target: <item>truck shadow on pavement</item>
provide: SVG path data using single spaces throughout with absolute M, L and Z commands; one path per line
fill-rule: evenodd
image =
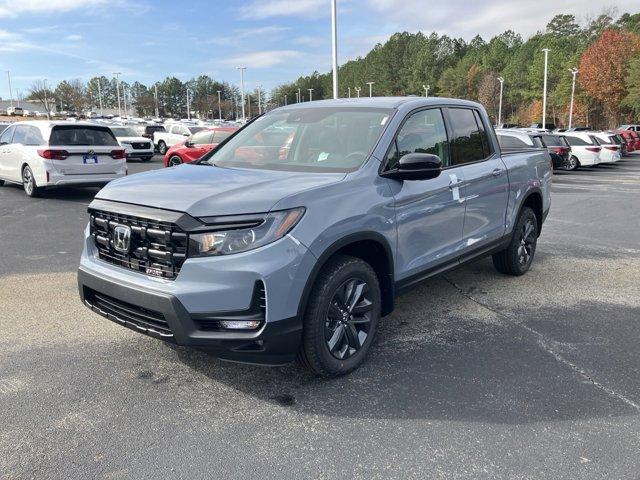
M 396 312 L 383 320 L 376 345 L 362 368 L 345 377 L 327 380 L 315 377 L 296 366 L 265 368 L 224 363 L 200 352 L 177 347 L 178 357 L 185 365 L 209 378 L 260 400 L 308 414 L 359 419 L 426 419 L 509 424 L 572 420 L 638 414 L 638 409 L 610 392 L 577 366 L 573 357 L 584 347 L 594 348 L 606 335 L 605 331 L 596 336 L 585 326 L 569 340 L 565 335 L 583 320 L 585 311 L 590 311 L 590 318 L 604 318 L 612 325 L 619 323 L 634 332 L 640 309 L 596 302 L 584 302 L 573 308 L 522 308 L 511 321 L 478 311 L 479 305 L 459 305 L 461 297 L 444 278 L 430 280 L 412 293 L 400 299 Z M 594 358 L 605 357 L 609 347 L 605 345 Z M 541 326 L 541 333 L 529 324 Z

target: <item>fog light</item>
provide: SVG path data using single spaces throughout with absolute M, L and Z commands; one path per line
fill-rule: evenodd
M 227 320 L 220 320 L 220 326 L 225 329 L 246 330 L 254 329 L 258 328 L 261 322 L 258 320 L 245 321 Z

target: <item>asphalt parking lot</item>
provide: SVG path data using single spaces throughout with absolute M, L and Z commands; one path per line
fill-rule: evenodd
M 344 478 L 637 478 L 640 470 L 640 256 L 640 154 L 613 165 L 555 174 L 552 210 L 541 237 L 534 267 L 520 279 L 498 275 L 486 259 L 425 283 L 399 300 L 397 311 L 383 320 L 376 347 L 363 368 L 345 378 L 320 380 L 293 366 L 271 369 L 225 363 L 193 350 L 173 347 L 117 326 L 90 312 L 78 299 L 75 277 L 88 205 L 97 189 L 67 189 L 48 192 L 42 199 L 28 199 L 18 187 L 0 186 L 0 478 Z M 162 166 L 158 156 L 149 164 L 130 163 L 130 173 Z

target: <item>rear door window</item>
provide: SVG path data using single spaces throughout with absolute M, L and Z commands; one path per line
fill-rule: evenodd
M 26 143 L 28 128 L 26 125 L 17 125 L 15 131 L 12 143 L 17 144 L 25 145 Z
M 106 127 L 69 125 L 58 125 L 53 128 L 51 134 L 49 142 L 50 146 L 119 146 L 118 142 L 110 130 Z
M 452 165 L 458 165 L 483 160 L 488 156 L 485 151 L 486 146 L 485 142 L 488 144 L 486 137 L 486 133 L 479 128 L 473 109 L 459 108 L 449 108 L 448 111 L 453 133 L 452 146 L 453 160 Z
M 38 128 L 32 126 L 28 126 L 25 141 L 25 145 L 36 146 L 42 145 L 45 143 L 40 131 Z

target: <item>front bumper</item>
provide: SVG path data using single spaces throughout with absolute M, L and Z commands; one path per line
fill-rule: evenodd
M 83 302 L 95 312 L 115 322 L 150 336 L 180 345 L 189 346 L 208 351 L 222 359 L 246 363 L 269 365 L 282 365 L 294 360 L 301 342 L 302 324 L 297 312 L 305 283 L 316 260 L 306 248 L 289 236 L 279 241 L 251 252 L 225 257 L 187 260 L 177 278 L 173 281 L 155 278 L 98 260 L 91 238 L 87 238 L 78 275 L 79 294 Z M 200 318 L 239 314 L 250 308 L 256 280 L 264 284 L 267 301 L 265 319 L 260 328 L 254 331 L 210 330 L 203 328 Z M 105 297 L 114 303 L 114 308 L 103 308 Z M 156 329 L 158 317 L 167 324 Z

